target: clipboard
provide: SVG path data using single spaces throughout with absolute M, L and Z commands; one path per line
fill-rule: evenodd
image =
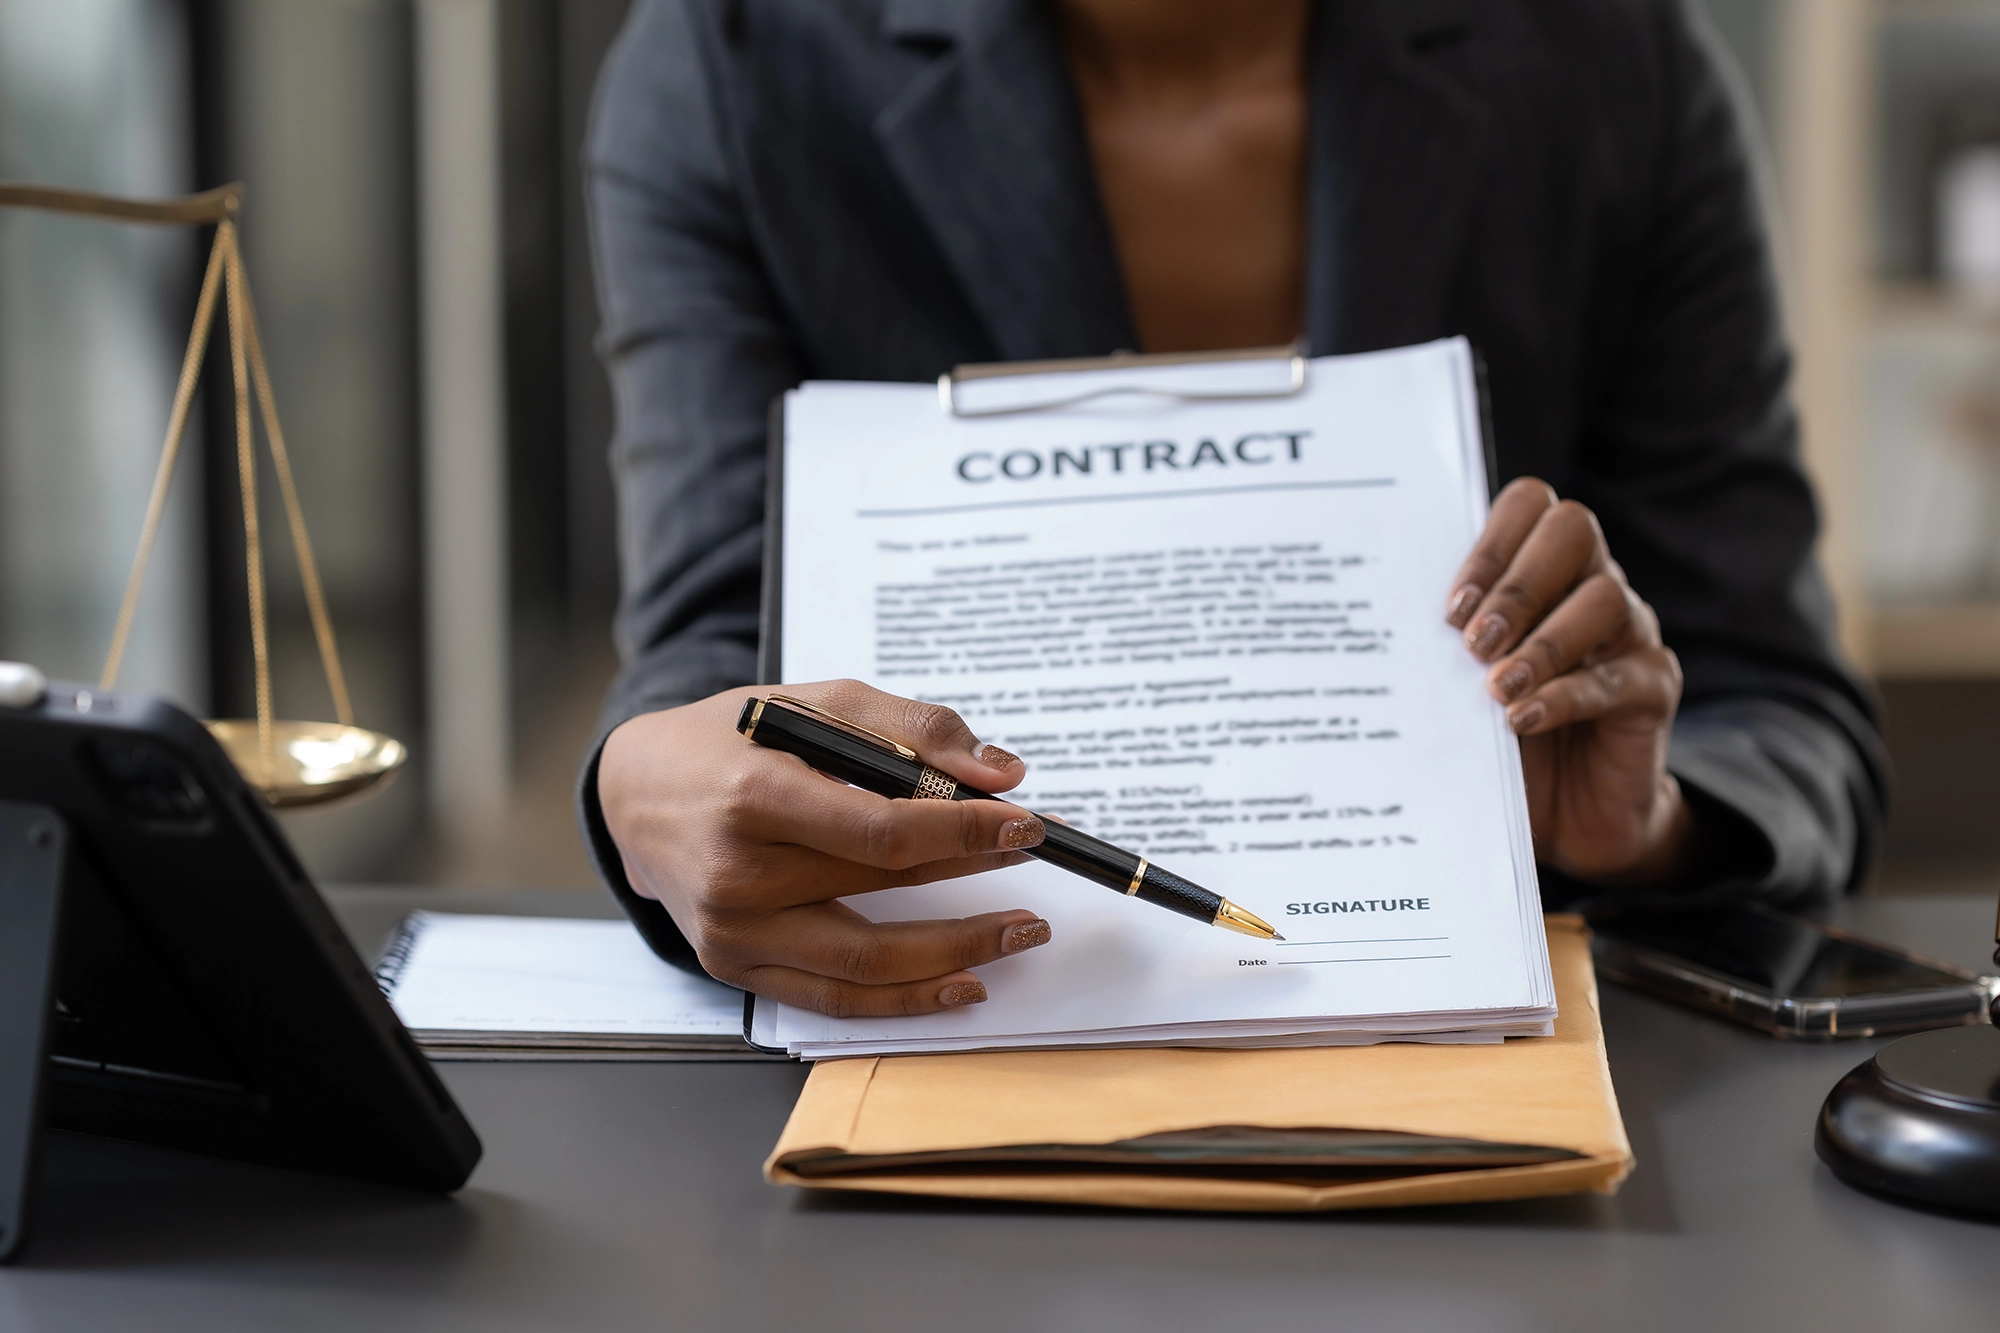
M 1309 378 L 1309 352 L 1302 340 L 1286 345 L 1192 353 L 1146 354 L 1122 351 L 1101 357 L 962 364 L 938 377 L 940 412 L 961 419 L 984 419 L 1074 408 L 1120 395 L 1194 402 L 1243 401 L 1286 398 L 1303 393 Z M 1064 393 L 996 408 L 966 402 L 966 386 L 1098 372 L 1122 372 L 1233 365 L 1262 360 L 1283 367 L 1284 377 L 1269 389 L 1220 391 L 1142 381 Z M 766 489 L 757 679 L 759 685 L 782 684 L 782 570 L 784 518 L 785 394 L 775 396 L 768 411 Z M 1498 476 L 1485 361 L 1474 345 L 1471 349 L 1481 438 L 1490 493 L 1497 494 Z
M 1304 394 L 1312 378 L 1312 364 L 1302 344 L 1186 354 L 1146 355 L 1123 352 L 1101 357 L 958 365 L 937 378 L 937 411 L 949 422 L 1002 421 L 1036 412 L 1074 412 L 1104 420 L 1102 411 L 1087 410 L 1109 398 L 1141 398 L 1193 404 L 1284 399 Z M 788 422 L 791 391 L 772 400 L 767 417 L 766 501 L 757 681 L 765 687 L 785 681 L 784 643 Z M 1459 402 L 1478 438 L 1466 442 L 1482 453 L 1489 499 L 1495 487 L 1493 430 L 1484 361 L 1464 339 L 1457 339 L 1470 368 L 1470 403 L 1462 388 Z M 756 997 L 745 995 L 742 1035 L 752 1049 L 775 1051 L 756 1040 Z M 1270 365 L 1267 385 L 1243 374 L 1246 362 Z M 989 390 L 1002 385 L 1022 391 L 996 396 Z M 1203 383 L 1205 369 L 1223 371 Z

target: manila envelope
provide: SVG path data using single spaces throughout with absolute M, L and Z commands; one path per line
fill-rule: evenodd
M 1553 1036 L 1465 1046 L 1388 1043 L 1363 1047 L 1251 1050 L 1180 1048 L 993 1052 L 825 1060 L 817 1063 L 764 1170 L 770 1182 L 806 1187 L 1156 1209 L 1310 1211 L 1497 1200 L 1615 1189 L 1634 1166 L 1606 1060 L 1587 927 L 1574 915 L 1545 918 L 1559 1010 Z M 1211 1152 L 1202 1165 L 1091 1167 L 1090 1156 L 1157 1135 L 1252 1140 L 1338 1131 L 1329 1141 L 1454 1148 L 1431 1159 L 1449 1165 L 1312 1172 L 1280 1165 L 1231 1163 Z M 1482 1155 L 1502 1159 L 1539 1159 L 1481 1166 Z M 924 1154 L 953 1154 L 956 1160 L 927 1164 Z M 996 1150 L 1006 1161 L 965 1161 Z

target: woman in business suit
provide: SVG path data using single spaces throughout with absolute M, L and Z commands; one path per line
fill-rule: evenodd
M 1038 821 L 1006 803 L 891 802 L 824 780 L 786 756 L 744 745 L 731 726 L 754 670 L 767 403 L 801 378 L 926 380 L 961 362 L 1307 342 L 1318 355 L 1466 334 L 1488 364 L 1502 489 L 1485 533 L 1439 601 L 1522 739 L 1537 850 L 1552 899 L 1623 893 L 1743 894 L 1790 901 L 1841 892 L 1858 874 L 1880 819 L 1883 777 L 1868 702 L 1831 647 L 1831 608 L 1811 555 L 1817 517 L 1800 464 L 1769 260 L 1741 132 L 1710 52 L 1680 0 L 641 0 L 605 71 L 587 160 L 607 359 L 615 386 L 624 596 L 617 628 L 625 663 L 581 783 L 582 820 L 603 872 L 657 951 L 764 995 L 838 1014 L 916 1014 L 987 997 L 971 968 L 1047 941 L 1053 927 L 1025 912 L 877 926 L 833 899 L 1005 865 L 1042 837 Z M 1018 784 L 1022 761 L 976 739 L 953 713 L 845 683 L 787 687 L 916 746 L 933 766 L 992 791 Z

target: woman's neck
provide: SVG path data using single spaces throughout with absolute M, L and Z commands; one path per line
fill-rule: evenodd
M 1055 0 L 1063 41 L 1081 101 L 1096 174 L 1141 346 L 1152 352 L 1283 344 L 1301 332 L 1307 242 L 1305 233 L 1306 57 L 1311 0 Z
M 1212 97 L 1231 87 L 1294 79 L 1299 75 L 1311 0 L 1056 0 L 1069 57 L 1076 76 L 1129 95 L 1150 95 L 1185 101 Z

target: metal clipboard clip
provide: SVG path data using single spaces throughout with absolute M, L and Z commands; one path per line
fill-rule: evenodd
M 1106 357 L 962 365 L 938 378 L 940 406 L 947 415 L 963 419 L 1002 416 L 1067 408 L 1113 396 L 1141 395 L 1187 402 L 1274 399 L 1296 396 L 1306 388 L 1308 373 L 1306 350 L 1300 342 L 1281 346 L 1188 354 L 1142 354 L 1119 352 Z M 1219 367 L 1257 361 L 1286 363 L 1286 379 L 1265 389 L 1220 385 L 1207 389 L 1198 384 L 1175 385 L 1125 379 L 1066 392 L 1054 397 L 1035 397 L 983 406 L 963 402 L 965 387 L 986 382 L 1033 377 L 1193 367 Z

